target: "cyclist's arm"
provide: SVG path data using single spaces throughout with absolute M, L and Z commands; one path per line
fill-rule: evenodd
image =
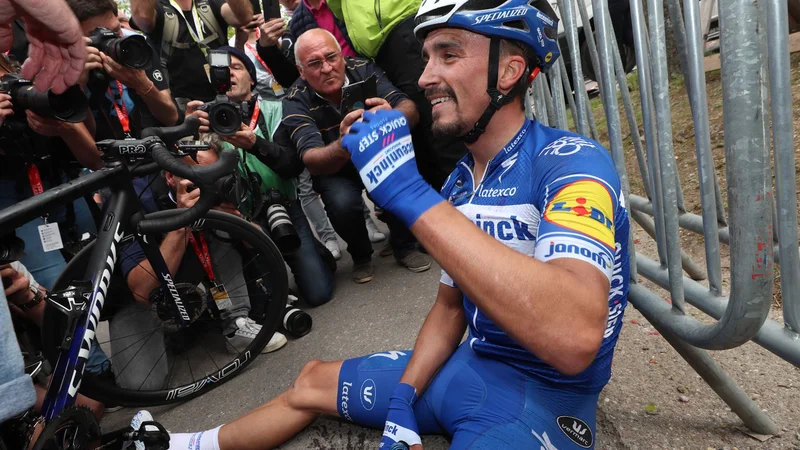
M 159 286 L 161 277 L 155 273 L 149 261 L 145 257 L 129 273 L 127 277 L 128 286 L 137 301 L 142 302 L 147 304 L 150 293 Z M 168 232 L 160 246 L 160 251 L 165 262 L 171 274 L 177 273 L 184 255 L 188 241 L 188 228 Z
M 413 354 L 400 381 L 416 388 L 418 397 L 425 390 L 435 374 L 454 352 L 458 346 L 464 334 L 467 325 L 462 300 L 462 292 L 457 288 L 451 287 L 444 284 L 440 284 L 437 298 L 420 331 L 414 347 Z
M 221 6 L 221 13 L 226 22 L 231 26 L 235 27 L 247 24 L 253 19 L 253 9 L 249 0 L 227 0 L 227 2 Z
M 132 13 L 133 21 L 138 29 L 146 33 L 152 32 L 155 27 L 156 21 L 156 0 L 131 0 L 130 4 Z
M 586 262 L 570 259 L 558 259 L 545 263 L 511 249 L 484 232 L 448 203 L 443 202 L 426 211 L 410 228 L 420 242 L 443 267 L 459 287 L 481 311 L 518 343 L 564 374 L 573 375 L 585 370 L 594 358 L 601 344 L 606 323 L 609 281 L 602 272 Z

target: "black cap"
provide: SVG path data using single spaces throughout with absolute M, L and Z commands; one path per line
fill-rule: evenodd
M 245 52 L 237 48 L 229 46 L 222 46 L 215 50 L 225 52 L 239 59 L 244 65 L 250 76 L 252 86 L 254 86 L 257 82 L 256 68 L 252 61 L 245 53 Z

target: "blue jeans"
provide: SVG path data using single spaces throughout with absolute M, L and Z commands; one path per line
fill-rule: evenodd
M 10 313 L 4 292 L 0 289 L 0 362 L 0 400 L 0 423 L 13 417 L 25 411 L 33 405 L 36 399 L 32 380 L 24 371 L 24 364 L 11 320 Z
M 47 289 L 51 289 L 60 274 L 66 266 L 66 262 L 59 251 L 44 252 L 39 236 L 38 227 L 46 222 L 40 217 L 16 229 L 17 236 L 25 242 L 25 251 L 26 255 L 21 261 L 31 273 L 36 281 Z M 27 183 L 18 183 L 14 180 L 2 179 L 0 183 L 0 210 L 8 207 L 33 196 L 31 188 Z M 96 226 L 85 199 L 74 200 L 75 224 L 78 232 L 96 232 Z M 48 216 L 48 223 L 59 223 L 61 232 L 66 231 L 63 224 L 66 220 L 67 212 L 65 207 L 60 206 L 53 209 Z M 52 187 L 48 180 L 42 179 L 43 185 L 46 190 Z M 61 181 L 68 181 L 65 175 Z
M 331 175 L 318 176 L 314 178 L 314 188 L 321 196 L 329 218 L 334 228 L 347 244 L 347 250 L 352 256 L 354 263 L 359 264 L 369 262 L 373 251 L 364 219 L 362 194 L 364 188 L 361 180 L 356 180 L 350 177 L 335 174 Z M 411 232 L 404 226 L 402 222 L 385 210 L 382 217 L 389 227 L 390 233 L 390 243 L 395 253 L 395 258 L 401 259 L 416 249 L 416 240 Z
M 320 253 L 321 249 L 313 233 L 299 200 L 293 200 L 287 209 L 293 224 L 300 239 L 300 246 L 294 253 L 284 255 L 285 260 L 294 275 L 297 286 L 304 300 L 311 306 L 319 306 L 330 301 L 333 295 L 333 273 L 323 259 Z M 363 225 L 363 215 L 361 221 Z

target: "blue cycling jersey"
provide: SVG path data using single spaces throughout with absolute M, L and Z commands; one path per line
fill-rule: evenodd
M 572 133 L 543 126 L 537 122 L 526 123 L 512 140 L 487 165 L 480 183 L 476 187 L 471 153 L 465 156 L 445 183 L 441 194 L 481 229 L 515 250 L 545 262 L 560 258 L 573 258 L 592 264 L 608 278 L 611 287 L 608 299 L 609 316 L 601 348 L 592 364 L 583 372 L 574 376 L 565 376 L 515 342 L 499 327 L 487 317 L 465 296 L 463 301 L 469 323 L 469 344 L 477 354 L 498 359 L 551 382 L 589 392 L 599 392 L 609 379 L 613 351 L 622 323 L 622 315 L 627 303 L 629 263 L 628 258 L 629 222 L 619 179 L 608 151 L 594 141 Z M 443 271 L 441 282 L 455 288 L 453 280 Z

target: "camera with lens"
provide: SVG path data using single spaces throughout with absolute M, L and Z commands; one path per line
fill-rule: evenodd
M 207 112 L 211 130 L 221 136 L 230 136 L 236 133 L 241 127 L 243 109 L 241 104 L 230 101 L 226 93 L 231 89 L 230 74 L 230 56 L 227 52 L 212 50 L 208 56 L 211 83 L 217 95 L 214 101 L 206 103 L 197 109 Z
M 266 225 L 266 228 L 270 236 L 276 245 L 283 254 L 290 254 L 296 251 L 300 245 L 300 239 L 288 213 L 286 208 L 290 202 L 276 189 L 270 187 L 262 196 L 262 203 L 259 214 L 257 218 L 262 225 Z M 261 184 L 255 184 L 256 187 Z
M 282 314 L 281 327 L 285 331 L 290 335 L 296 338 L 302 337 L 309 333 L 312 327 L 312 319 L 310 315 L 295 306 L 296 297 L 290 295 L 285 308 Z
M 89 36 L 90 40 L 89 44 L 104 53 L 118 63 L 131 68 L 141 70 L 149 67 L 152 63 L 152 51 L 146 41 L 145 37 L 140 35 L 133 35 L 122 37 L 110 29 L 102 27 L 97 27 Z
M 88 100 L 78 85 L 70 87 L 63 94 L 55 94 L 50 91 L 40 92 L 34 89 L 32 81 L 23 78 L 15 74 L 5 74 L 0 79 L 0 90 L 10 96 L 16 117 L 24 120 L 24 110 L 30 110 L 43 117 L 56 119 L 65 122 L 77 123 L 82 122 L 88 117 Z M 9 123 L 14 121 L 5 121 Z

